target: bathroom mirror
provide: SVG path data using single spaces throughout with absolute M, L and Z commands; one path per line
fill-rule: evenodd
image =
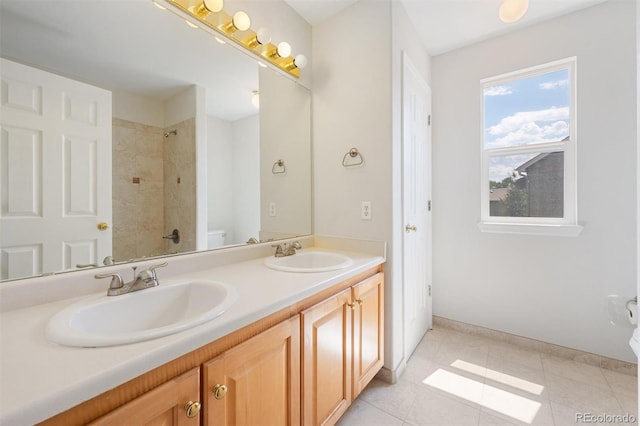
M 106 90 L 111 93 L 110 153 L 103 157 L 88 153 L 86 158 L 112 163 L 107 172 L 110 190 L 108 214 L 84 213 L 91 229 L 102 227 L 96 237 L 110 240 L 106 251 L 90 237 L 81 236 L 80 226 L 65 240 L 53 242 L 58 260 L 47 263 L 47 248 L 39 240 L 51 240 L 50 235 L 28 236 L 36 231 L 46 235 L 48 227 L 32 226 L 48 208 L 46 204 L 37 209 L 19 229 L 19 214 L 12 214 L 10 200 L 12 192 L 39 194 L 32 184 L 26 192 L 10 186 L 27 172 L 17 169 L 9 154 L 17 140 L 11 132 L 20 126 L 3 122 L 0 179 L 2 193 L 2 215 L 0 219 L 2 280 L 103 265 L 104 258 L 111 256 L 116 262 L 245 244 L 249 239 L 266 240 L 311 234 L 310 115 L 310 95 L 308 89 L 269 68 L 261 68 L 253 58 L 231 46 L 220 43 L 211 34 L 193 28 L 169 11 L 156 8 L 151 0 L 103 1 L 69 0 L 1 0 L 0 5 L 0 58 Z M 12 85 L 2 75 L 3 107 Z M 55 161 L 43 154 L 41 165 Z M 95 197 L 105 196 L 97 190 Z M 75 169 L 86 169 L 82 163 Z

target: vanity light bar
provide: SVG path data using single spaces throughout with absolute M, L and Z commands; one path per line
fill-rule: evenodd
M 212 12 L 204 6 L 203 0 L 154 0 L 154 3 L 161 3 L 169 5 L 168 9 L 182 17 L 188 16 L 191 21 L 196 20 L 203 25 L 201 27 L 214 35 L 223 37 L 237 47 L 258 57 L 260 62 L 266 62 L 273 65 L 278 69 L 296 78 L 300 78 L 300 68 L 304 67 L 301 60 L 296 61 L 285 48 L 283 55 L 283 49 L 270 42 L 260 43 L 258 34 L 245 24 L 249 19 L 245 12 L 239 12 L 232 16 L 222 10 L 218 12 Z M 237 23 L 239 19 L 243 21 L 241 25 Z M 303 57 L 305 65 L 307 59 Z

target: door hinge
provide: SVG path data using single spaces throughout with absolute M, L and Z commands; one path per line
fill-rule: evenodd
M 428 118 L 428 123 L 427 123 L 429 127 L 431 124 L 431 116 L 429 113 Z
M 432 203 L 430 199 L 428 202 L 428 206 L 426 207 L 428 207 L 428 211 L 431 211 L 432 207 Z
M 428 295 L 431 296 L 432 294 L 432 286 L 430 285 L 428 285 Z

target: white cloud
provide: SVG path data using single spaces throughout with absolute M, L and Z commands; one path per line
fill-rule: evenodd
M 563 79 L 565 80 L 560 80 L 548 82 L 543 83 L 539 84 L 539 88 L 545 90 L 550 90 L 568 85 L 569 82 L 568 79 Z
M 487 96 L 500 96 L 509 95 L 513 93 L 512 88 L 508 86 L 493 86 L 484 89 L 484 95 Z
M 555 141 L 560 140 L 569 135 L 569 129 L 568 125 L 569 117 L 569 107 L 555 108 L 556 107 L 543 110 L 520 112 L 504 118 L 497 124 L 486 129 L 487 134 L 496 138 L 491 140 L 487 137 L 486 144 L 486 148 L 493 148 L 509 146 L 516 146 L 532 142 Z

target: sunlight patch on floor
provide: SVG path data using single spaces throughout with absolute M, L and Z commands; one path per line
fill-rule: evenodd
M 439 369 L 423 380 L 423 383 L 464 399 L 475 403 L 523 422 L 531 424 L 541 407 L 540 403 L 477 381 L 442 369 Z
M 510 375 L 460 360 L 456 360 L 451 365 L 451 366 L 492 380 L 536 395 L 541 395 L 544 389 L 544 386 Z

